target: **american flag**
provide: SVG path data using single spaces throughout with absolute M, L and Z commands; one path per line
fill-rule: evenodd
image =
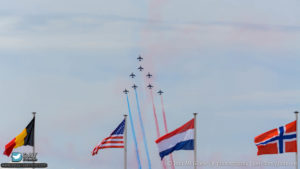
M 113 148 L 124 148 L 124 140 L 123 140 L 125 125 L 125 118 L 119 125 L 110 135 L 110 136 L 106 138 L 99 144 L 93 149 L 92 154 L 93 156 L 97 154 L 100 149 Z

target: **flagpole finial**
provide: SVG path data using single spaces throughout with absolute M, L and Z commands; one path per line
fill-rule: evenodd
M 297 114 L 300 112 L 296 111 L 293 113 Z
M 193 113 L 195 117 L 198 113 Z
M 126 117 L 129 115 L 125 114 L 123 115 Z
M 36 112 L 32 112 L 33 116 L 37 115 L 36 114 Z

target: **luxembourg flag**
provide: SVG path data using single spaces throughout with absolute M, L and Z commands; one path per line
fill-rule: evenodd
M 174 151 L 183 150 L 194 150 L 194 119 L 191 120 L 182 126 L 175 130 L 157 139 L 156 142 L 158 146 L 159 152 L 161 159 L 161 160 L 166 156 L 170 154 Z

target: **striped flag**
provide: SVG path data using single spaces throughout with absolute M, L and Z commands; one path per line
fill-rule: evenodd
M 115 130 L 111 133 L 109 137 L 106 138 L 99 144 L 93 149 L 92 154 L 93 156 L 97 154 L 100 149 L 113 148 L 124 148 L 124 135 L 125 123 L 125 119 L 124 119 Z
M 34 117 L 31 121 L 23 131 L 17 136 L 13 139 L 7 144 L 6 143 L 5 148 L 4 155 L 9 156 L 11 156 L 10 155 L 14 148 L 15 149 L 21 146 L 34 146 L 34 133 L 35 119 Z
M 175 151 L 182 150 L 194 150 L 194 119 L 191 120 L 182 126 L 171 132 L 157 139 L 156 142 L 158 146 L 159 152 L 159 154 L 161 158 L 161 160 L 166 156 L 170 154 Z

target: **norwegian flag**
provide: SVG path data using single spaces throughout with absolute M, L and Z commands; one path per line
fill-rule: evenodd
M 115 130 L 111 133 L 109 137 L 106 138 L 99 144 L 93 149 L 92 154 L 93 156 L 97 154 L 100 149 L 113 148 L 124 148 L 124 139 L 123 141 L 124 135 L 125 123 L 125 119 L 124 119 Z
M 284 153 L 297 152 L 297 133 L 296 135 L 297 127 L 297 121 L 294 121 L 284 126 L 279 127 L 262 134 L 256 137 L 255 136 L 255 141 L 254 141 L 258 149 L 257 155 L 272 154 L 279 154 Z

